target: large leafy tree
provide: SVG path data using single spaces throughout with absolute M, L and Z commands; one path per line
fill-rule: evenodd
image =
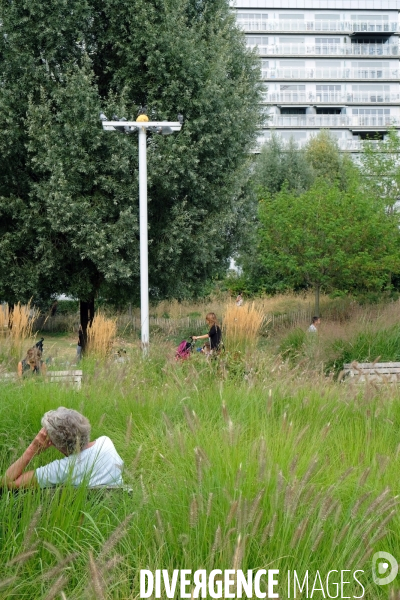
M 138 263 L 137 138 L 103 132 L 98 118 L 99 111 L 135 119 L 139 105 L 147 104 L 150 118 L 175 120 L 178 112 L 185 116 L 184 128 L 178 136 L 148 136 L 150 291 L 155 297 L 183 296 L 197 293 L 205 281 L 222 269 L 237 240 L 243 207 L 244 164 L 260 122 L 260 87 L 256 58 L 247 50 L 225 0 L 103 0 L 11 2 L 0 0 L 1 39 L 0 44 L 0 152 L 3 167 L 0 173 L 0 296 L 8 301 L 25 300 L 34 293 L 68 292 L 91 304 L 100 291 L 109 298 L 138 297 Z
M 366 194 L 361 190 L 357 178 L 353 178 L 345 191 L 337 184 L 333 184 L 327 179 L 319 178 L 308 191 L 298 196 L 285 188 L 273 197 L 267 195 L 260 202 L 259 252 L 266 271 L 272 274 L 275 279 L 285 282 L 288 287 L 305 286 L 314 287 L 316 300 L 315 311 L 319 315 L 319 294 L 322 287 L 326 290 L 380 290 L 387 284 L 389 272 L 400 272 L 399 239 L 399 220 L 397 214 L 388 215 L 381 199 Z

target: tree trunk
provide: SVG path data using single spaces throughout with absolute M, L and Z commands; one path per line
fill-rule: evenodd
M 315 305 L 314 316 L 319 317 L 320 315 L 320 286 L 319 284 L 315 284 Z
M 86 301 L 80 300 L 80 322 L 82 329 L 82 352 L 84 355 L 87 345 L 87 338 L 88 340 L 87 332 L 88 326 L 91 326 L 94 316 L 94 297 Z
M 8 329 L 10 330 L 12 329 L 12 325 L 14 308 L 14 303 L 12 303 L 8 302 Z

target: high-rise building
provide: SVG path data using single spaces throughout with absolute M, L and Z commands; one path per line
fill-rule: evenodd
M 261 63 L 262 78 L 265 83 L 264 102 L 271 118 L 260 136 L 260 142 L 267 139 L 273 129 L 284 139 L 292 137 L 302 145 L 321 128 L 328 128 L 335 135 L 342 150 L 359 151 L 361 140 L 368 138 L 384 138 L 390 125 L 400 129 L 400 97 L 399 22 L 400 0 L 233 0 L 232 6 L 236 13 L 238 23 L 245 33 L 248 46 L 257 49 Z

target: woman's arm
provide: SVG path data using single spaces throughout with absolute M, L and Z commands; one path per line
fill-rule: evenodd
M 18 374 L 21 378 L 23 374 L 23 372 L 22 361 L 19 361 L 18 364 Z
M 192 336 L 192 339 L 195 340 L 201 339 L 205 339 L 209 338 L 209 335 L 207 334 L 200 336 Z
M 35 485 L 36 483 L 34 470 L 23 473 L 24 470 L 33 458 L 51 446 L 52 442 L 48 437 L 47 432 L 43 427 L 28 447 L 24 452 L 21 457 L 16 460 L 7 470 L 3 479 L 3 483 L 10 489 Z

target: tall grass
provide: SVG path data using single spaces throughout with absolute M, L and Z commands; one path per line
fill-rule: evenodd
M 13 306 L 11 311 L 7 305 L 0 312 L 2 319 L 2 332 L 4 337 L 2 346 L 3 356 L 7 356 L 14 359 L 20 359 L 23 352 L 24 346 L 28 339 L 31 346 L 34 341 L 34 334 L 35 322 L 39 315 L 40 311 L 32 306 L 30 302 L 26 306 L 19 303 Z
M 264 320 L 264 312 L 252 302 L 238 307 L 235 303 L 231 303 L 226 306 L 223 318 L 223 327 L 224 343 L 228 349 L 234 349 L 246 347 L 248 345 L 255 345 L 259 332 Z
M 83 365 L 87 374 L 81 392 L 35 381 L 4 385 L 0 410 L 0 454 L 1 472 L 21 453 L 40 427 L 40 419 L 44 411 L 62 405 L 82 411 L 92 422 L 93 437 L 109 434 L 125 463 L 124 479 L 133 493 L 64 488 L 53 492 L 34 490 L 0 496 L 1 562 L 0 597 L 33 600 L 52 597 L 81 598 L 136 598 L 139 594 L 139 569 L 242 569 L 277 568 L 281 572 L 280 598 L 286 599 L 286 571 L 295 569 L 304 576 L 306 570 L 327 574 L 330 569 L 364 569 L 360 575 L 368 600 L 386 599 L 389 591 L 373 584 L 369 559 L 380 549 L 399 557 L 398 471 L 400 407 L 396 388 L 353 388 L 338 384 L 316 373 L 298 372 L 261 354 L 246 354 L 246 375 L 239 380 L 225 379 L 218 366 L 195 357 L 181 364 L 167 358 L 164 347 L 152 347 L 150 358 L 142 360 L 140 350 L 133 349 L 130 362 L 115 365 L 101 362 Z M 34 459 L 30 469 L 60 457 L 53 448 Z M 359 596 L 362 590 L 353 583 L 345 588 L 348 596 Z
M 365 588 L 364 600 L 397 599 L 400 585 L 378 586 L 372 581 L 371 556 L 381 550 L 400 556 L 400 528 L 398 475 L 400 406 L 397 386 L 355 386 L 336 383 L 313 365 L 312 371 L 303 355 L 293 368 L 279 356 L 275 340 L 261 352 L 249 343 L 237 371 L 225 367 L 225 355 L 209 362 L 195 353 L 189 360 L 177 364 L 167 341 L 152 343 L 150 356 L 143 360 L 139 345 L 128 347 L 129 360 L 123 363 L 83 359 L 84 381 L 80 392 L 31 379 L 15 384 L 3 382 L 0 410 L 0 473 L 19 456 L 37 432 L 43 412 L 61 405 L 78 409 L 91 420 L 93 437 L 108 434 L 125 462 L 124 479 L 133 492 L 60 488 L 55 491 L 31 490 L 0 495 L 0 598 L 19 598 L 23 600 L 101 598 L 123 600 L 139 597 L 139 569 L 246 569 L 279 568 L 280 600 L 287 600 L 287 571 L 295 569 L 302 579 L 308 569 L 312 580 L 318 569 L 324 581 L 329 570 L 364 570 L 358 575 Z M 329 333 L 351 340 L 362 324 L 357 321 Z M 29 468 L 35 468 L 61 456 L 52 448 L 34 459 Z M 326 344 L 330 324 L 321 323 L 316 352 Z M 353 581 L 345 586 L 345 596 L 361 596 L 361 588 Z M 374 321 L 375 328 L 396 322 L 392 313 Z M 298 342 L 291 340 L 290 349 Z
M 91 325 L 88 329 L 88 348 L 89 354 L 99 357 L 106 357 L 110 352 L 117 333 L 117 325 L 116 318 L 109 318 L 99 311 L 96 314 Z

